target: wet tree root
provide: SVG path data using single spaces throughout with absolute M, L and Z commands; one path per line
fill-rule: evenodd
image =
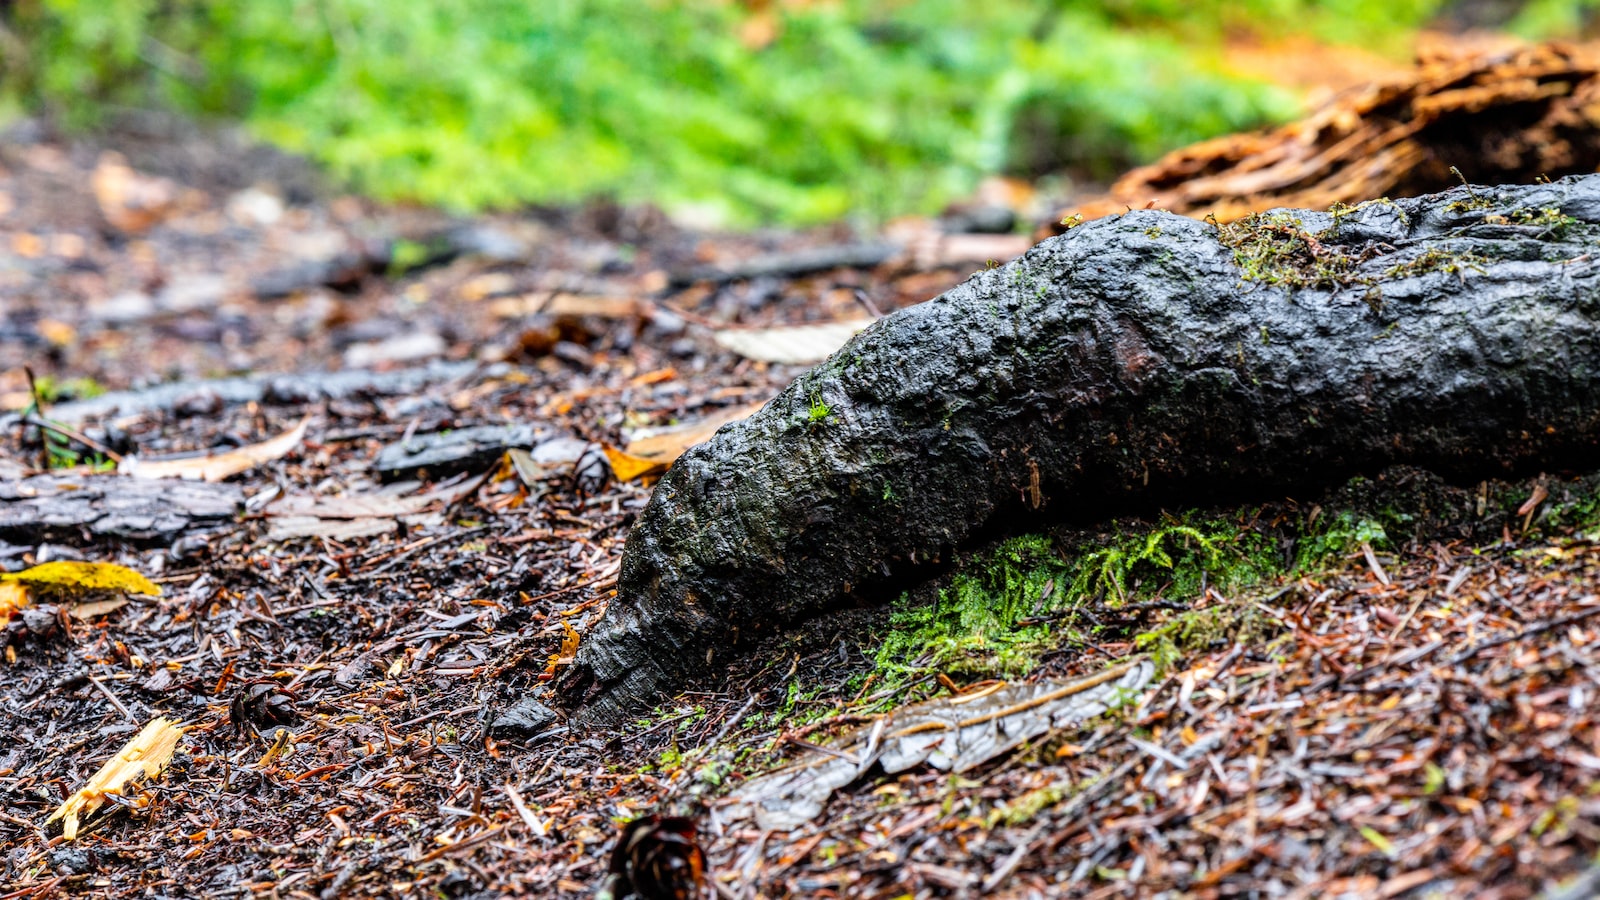
M 1600 421 L 1600 175 L 1526 187 L 1466 188 L 1409 200 L 1372 202 L 1335 212 L 1279 211 L 1221 226 L 1149 210 L 1085 224 L 930 301 L 884 318 L 752 416 L 685 454 L 665 476 L 627 541 L 616 599 L 582 645 L 561 694 L 580 722 L 609 724 L 715 667 L 758 636 L 839 606 L 962 543 L 979 529 L 1002 527 L 1039 509 L 1088 519 L 1131 506 L 1225 499 L 1320 483 L 1400 462 L 1473 479 L 1534 466 L 1593 465 Z

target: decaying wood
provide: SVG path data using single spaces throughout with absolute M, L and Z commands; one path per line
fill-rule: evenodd
M 664 477 L 627 541 L 616 600 L 583 643 L 565 687 L 581 721 L 610 722 L 715 666 L 762 634 L 872 595 L 876 586 L 943 555 L 985 527 L 1011 526 L 1032 510 L 1089 519 L 1137 504 L 1214 501 L 1317 483 L 1394 463 L 1410 463 L 1458 478 L 1592 460 L 1600 432 L 1600 175 L 1541 186 L 1457 189 L 1425 198 L 1371 203 L 1338 214 L 1289 211 L 1224 227 L 1158 211 L 1140 211 L 1083 225 L 930 301 L 880 320 L 753 415 L 686 453 Z
M 747 781 L 731 794 L 716 814 L 723 823 L 751 819 L 764 831 L 790 830 L 819 815 L 834 791 L 862 777 L 876 765 L 891 775 L 925 763 L 935 769 L 961 774 L 1054 729 L 1072 727 L 1138 695 L 1154 675 L 1154 664 L 1142 659 L 1116 665 L 1089 677 L 1068 682 L 1050 680 L 1009 684 L 1002 682 L 952 697 L 934 699 L 904 707 L 846 735 L 829 747 L 813 752 L 790 767 Z
M 720 265 L 702 266 L 672 272 L 669 277 L 672 284 L 680 286 L 701 282 L 724 282 L 762 277 L 787 277 L 838 268 L 872 268 L 889 261 L 900 253 L 900 248 L 891 242 L 841 244 L 787 252 L 760 255 Z
M 35 541 L 88 534 L 144 541 L 169 540 L 190 530 L 227 524 L 243 509 L 243 491 L 235 484 L 162 481 L 110 475 L 43 474 L 11 481 L 0 481 L 0 539 Z
M 225 406 L 257 402 L 285 404 L 304 403 L 324 399 L 415 394 L 430 386 L 479 373 L 493 374 L 495 368 L 469 363 L 435 363 L 419 367 L 386 371 L 355 370 L 288 374 L 266 374 L 201 381 L 165 383 L 142 389 L 108 392 L 99 396 L 53 405 L 47 411 L 47 419 L 76 425 L 88 420 L 176 410 L 210 414 Z M 22 419 L 18 414 L 0 415 L 0 428 L 13 426 Z
M 1362 86 L 1340 93 L 1306 118 L 1271 131 L 1221 137 L 1172 152 L 1155 163 L 1126 174 L 1105 195 L 1064 210 L 1061 219 L 1077 215 L 1090 219 L 1147 206 L 1226 221 L 1280 206 L 1322 209 L 1376 197 L 1412 197 L 1460 184 L 1454 166 L 1471 182 L 1520 183 L 1600 170 L 1600 46 L 1550 43 L 1422 59 L 1410 79 Z

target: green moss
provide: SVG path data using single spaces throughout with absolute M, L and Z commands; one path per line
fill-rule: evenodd
M 1257 213 L 1219 227 L 1219 241 L 1231 250 L 1243 280 L 1290 288 L 1338 288 L 1363 281 L 1355 275 L 1355 268 L 1367 256 L 1352 254 L 1339 245 L 1323 243 L 1321 237 L 1306 230 L 1301 219 L 1287 212 Z
M 1054 806 L 1074 793 L 1069 786 L 1062 784 L 1051 784 L 1040 788 L 1033 789 L 1009 802 L 1000 804 L 990 812 L 985 821 L 985 828 L 991 830 L 1000 825 L 1011 827 L 1021 826 L 1031 821 L 1042 811 Z
M 832 413 L 832 407 L 824 401 L 818 393 L 812 393 L 807 413 L 807 425 L 815 425 L 825 422 Z
M 1248 603 L 1236 602 L 1264 584 L 1316 572 L 1342 561 L 1365 544 L 1381 550 L 1389 545 L 1391 533 L 1403 533 L 1422 524 L 1405 497 L 1369 513 L 1353 500 L 1373 482 L 1359 478 L 1344 490 L 1352 500 L 1351 508 L 1327 515 L 1315 506 L 1307 513 L 1242 508 L 1228 514 L 1191 512 L 1164 516 L 1159 522 L 1113 521 L 1106 532 L 1039 534 L 1010 538 L 962 563 L 933 601 L 917 603 L 903 596 L 891 615 L 890 628 L 875 656 L 876 672 L 889 683 L 909 681 L 931 670 L 980 677 L 1016 677 L 1032 669 L 1044 653 L 1067 645 L 1130 638 L 1164 667 L 1187 653 L 1222 640 L 1270 641 L 1276 625 Z M 1154 626 L 1131 632 L 1126 621 L 1107 623 L 1106 617 L 1154 601 L 1196 603 L 1193 609 L 1174 611 Z
M 984 676 L 1015 677 L 1033 668 L 1042 653 L 1070 642 L 1082 642 L 1097 636 L 1098 625 L 1076 614 L 1086 603 L 1115 608 L 1146 599 L 1199 597 L 1203 585 L 1229 591 L 1280 573 L 1278 540 L 1264 531 L 1221 518 L 1190 513 L 1154 524 L 1112 523 L 1123 530 L 1107 535 L 1061 539 L 1042 534 L 1011 538 L 962 566 L 933 603 L 916 604 L 904 597 L 891 617 L 891 630 L 877 651 L 876 664 L 891 679 L 905 680 L 929 670 Z
M 1330 236 L 1337 233 L 1345 218 L 1370 208 L 1380 206 L 1391 208 L 1403 224 L 1409 224 L 1409 217 L 1403 209 L 1389 197 L 1381 197 L 1351 205 L 1340 202 L 1336 202 L 1329 207 L 1328 211 L 1333 221 L 1326 234 Z
M 1583 223 L 1573 216 L 1563 214 L 1558 208 L 1530 208 L 1513 211 L 1509 218 L 1514 224 L 1539 227 L 1543 229 L 1540 236 L 1561 239 Z
M 1177 665 L 1191 653 L 1205 650 L 1220 644 L 1234 643 L 1249 644 L 1260 650 L 1278 631 L 1278 624 L 1262 614 L 1253 604 L 1235 603 L 1222 603 L 1176 613 L 1154 627 L 1133 637 L 1135 648 L 1149 655 L 1160 674 Z
M 1486 272 L 1487 258 L 1469 251 L 1455 251 L 1434 246 L 1413 259 L 1403 263 L 1399 263 L 1385 270 L 1384 277 L 1388 279 L 1415 277 L 1435 272 L 1463 275 L 1469 269 L 1481 274 Z

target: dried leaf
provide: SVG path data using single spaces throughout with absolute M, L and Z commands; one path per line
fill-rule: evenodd
M 609 446 L 605 449 L 616 477 L 622 481 L 661 475 L 687 449 L 710 438 L 722 426 L 747 417 L 761 408 L 762 404 L 756 403 L 733 407 L 693 422 L 656 429 L 638 429 L 624 451 Z
M 781 326 L 758 329 L 728 329 L 715 332 L 713 338 L 719 345 L 743 357 L 757 361 L 785 364 L 813 364 L 826 358 L 843 346 L 850 338 L 876 321 L 872 317 L 811 325 Z
M 10 581 L 0 581 L 0 628 L 5 627 L 15 613 L 31 604 L 32 599 L 26 585 Z
M 76 837 L 81 817 L 91 814 L 103 804 L 108 794 L 120 794 L 123 787 L 136 777 L 153 778 L 161 772 L 170 760 L 184 731 L 177 724 L 163 717 L 158 717 L 149 723 L 126 745 L 97 771 L 86 784 L 72 795 L 47 819 L 45 825 L 62 818 L 64 840 L 71 841 Z
M 813 754 L 792 766 L 749 781 L 730 797 L 732 803 L 721 814 L 730 821 L 753 817 L 762 830 L 790 830 L 819 815 L 832 793 L 864 775 L 876 762 L 890 775 L 925 762 L 939 771 L 965 772 L 1035 737 L 1100 714 L 1143 688 L 1154 674 L 1153 664 L 1141 659 L 1120 664 L 1095 675 L 1069 682 L 1049 681 L 1027 684 L 998 683 L 989 689 L 927 701 L 902 708 L 847 736 L 827 752 Z
M 160 596 L 161 588 L 136 571 L 120 565 L 109 563 L 70 561 L 54 561 L 34 566 L 21 572 L 0 574 L 0 582 L 18 582 L 32 586 L 85 591 L 93 590 L 114 591 Z
M 648 459 L 632 455 L 609 444 L 603 444 L 602 447 L 615 477 L 620 481 L 630 481 L 638 479 L 657 477 L 666 471 L 672 460 L 663 461 Z
M 310 421 L 308 415 L 295 427 L 267 441 L 214 454 L 174 459 L 142 460 L 132 456 L 126 457 L 118 468 L 121 473 L 140 478 L 152 479 L 171 478 L 217 482 L 250 469 L 262 463 L 281 458 L 299 445 L 303 439 Z
M 117 597 L 108 599 L 84 602 L 75 604 L 69 612 L 72 617 L 80 621 L 88 621 L 94 618 L 109 614 L 125 606 L 130 602 L 124 597 Z
M 90 179 L 91 190 L 107 222 L 124 233 L 136 234 L 144 231 L 179 212 L 184 193 L 177 184 L 167 179 L 145 175 L 130 168 L 119 154 L 107 153 L 102 156 Z
M 550 654 L 545 672 L 545 676 L 553 676 L 559 666 L 570 664 L 574 658 L 581 640 L 581 634 L 570 624 L 564 620 L 560 623 L 565 631 L 559 653 Z

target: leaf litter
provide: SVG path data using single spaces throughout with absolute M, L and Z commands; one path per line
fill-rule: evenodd
M 425 212 L 311 203 L 273 225 L 216 227 L 219 209 L 178 209 L 146 230 L 138 259 L 110 240 L 74 156 L 43 142 L 1 148 L 0 190 L 19 200 L 4 225 L 14 246 L 72 247 L 74 257 L 35 256 L 3 290 L 23 329 L 46 308 L 72 335 L 48 361 L 29 342 L 0 335 L 0 397 L 25 392 L 24 362 L 53 377 L 93 376 L 118 399 L 73 419 L 85 436 L 150 457 L 261 445 L 307 424 L 295 452 L 261 459 L 217 485 L 170 482 L 162 492 L 218 487 L 218 513 L 177 518 L 137 508 L 101 531 L 88 513 L 41 534 L 41 511 L 74 495 L 105 504 L 125 478 L 34 475 L 0 485 L 0 501 L 27 512 L 6 519 L 0 562 L 10 572 L 68 555 L 127 566 L 163 592 L 86 621 L 30 605 L 3 627 L 8 741 L 0 750 L 0 895 L 377 897 L 423 895 L 586 897 L 611 873 L 692 871 L 696 855 L 676 824 L 618 857 L 619 823 L 690 818 L 708 880 L 726 897 L 1121 896 L 1528 896 L 1585 868 L 1600 846 L 1595 646 L 1600 634 L 1600 547 L 1546 516 L 1561 492 L 1519 515 L 1491 509 L 1506 531 L 1469 540 L 1447 532 L 1340 560 L 1328 571 L 1229 597 L 1208 589 L 1172 605 L 1251 613 L 1251 633 L 1216 633 L 1175 653 L 1131 703 L 1076 724 L 1071 715 L 985 761 L 957 771 L 951 728 L 903 734 L 906 767 L 885 772 L 883 719 L 874 769 L 847 772 L 814 815 L 779 833 L 722 814 L 798 749 L 831 759 L 884 705 L 953 710 L 989 699 L 928 696 L 936 672 L 908 685 L 861 687 L 881 619 L 861 609 L 767 643 L 720 682 L 695 686 L 616 734 L 578 734 L 549 711 L 548 683 L 614 591 L 622 544 L 649 491 L 635 482 L 586 479 L 576 462 L 494 478 L 504 447 L 448 486 L 431 473 L 388 481 L 374 466 L 384 446 L 473 427 L 533 423 L 596 445 L 626 446 L 628 431 L 710 418 L 770 397 L 799 370 L 740 358 L 715 344 L 713 331 L 845 320 L 858 315 L 860 289 L 886 311 L 933 295 L 970 272 L 838 269 L 783 281 L 706 282 L 659 295 L 692 236 L 615 212 L 574 213 L 557 228 L 508 216 L 489 223 L 540 249 L 521 264 L 471 259 L 268 299 L 251 294 L 146 321 L 119 294 L 229 266 L 232 284 L 278 268 L 302 246 L 342 245 L 355 229 L 432 229 Z M 184 725 L 164 773 L 125 795 L 111 791 L 68 849 L 41 830 L 52 813 L 158 716 Z M 336 378 L 344 348 L 411 329 L 437 332 L 459 362 Z M 994 690 L 1036 691 L 1108 671 L 1137 653 L 1130 634 L 1112 632 L 1057 649 L 1034 679 Z M 475 291 L 626 298 L 607 307 L 515 310 L 460 298 L 467 284 Z M 330 523 L 392 518 L 373 534 L 270 534 L 280 509 Z M 25 423 L 3 432 L 6 470 L 30 468 L 40 441 Z M 716 237 L 725 259 L 766 252 L 768 237 Z M 206 372 L 256 370 L 244 394 Z M 145 391 L 151 359 L 183 382 Z M 250 185 L 207 174 L 215 203 Z M 1154 609 L 1144 629 L 1181 624 L 1185 609 Z

